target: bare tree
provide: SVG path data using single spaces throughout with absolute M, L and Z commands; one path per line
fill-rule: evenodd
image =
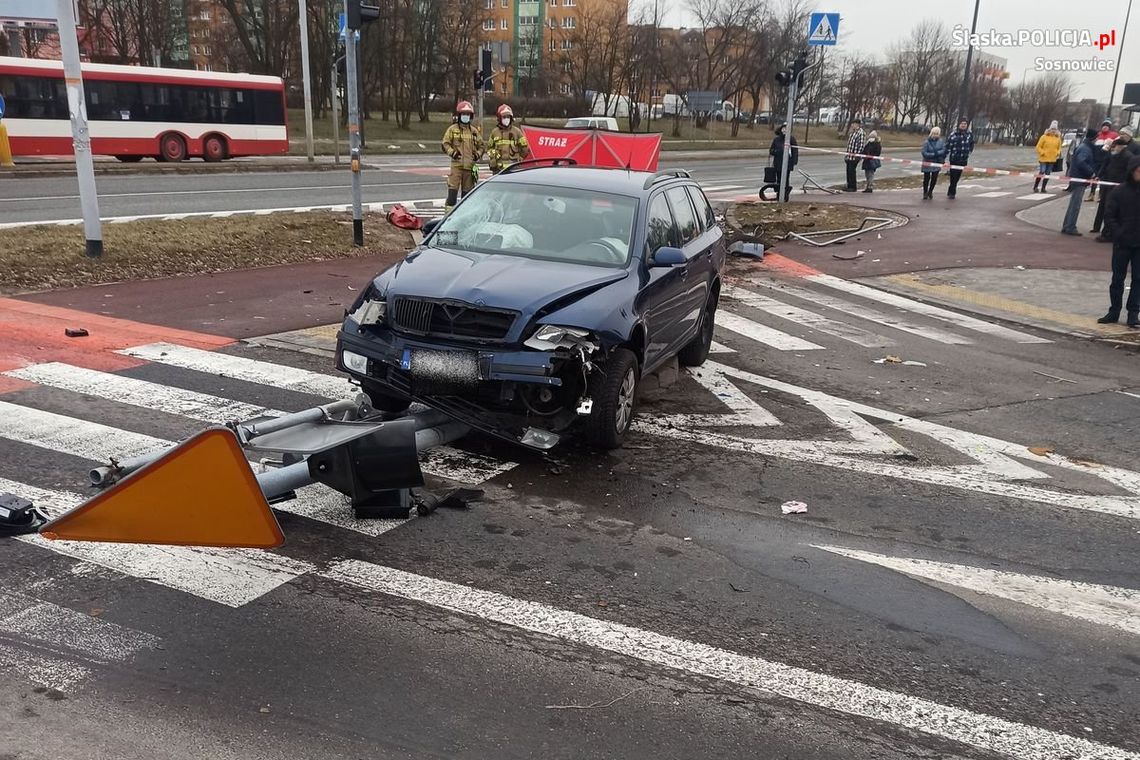
M 231 23 L 226 29 L 221 42 L 231 68 L 276 76 L 286 76 L 293 57 L 298 26 L 298 7 L 295 0 L 217 0 L 218 4 L 224 9 Z
M 178 32 L 185 30 L 184 4 L 179 0 L 87 0 L 79 4 L 79 21 L 85 32 L 85 49 L 92 51 L 92 60 L 122 64 L 135 63 L 152 66 L 171 65 Z
M 604 112 L 610 114 L 616 100 L 623 92 L 629 73 L 629 46 L 630 32 L 627 22 L 627 7 L 622 3 L 615 3 L 608 0 L 579 0 L 574 26 L 569 28 L 559 27 L 554 30 L 553 38 L 560 49 L 557 61 L 566 77 L 574 97 L 587 108 L 591 106 L 586 92 L 595 92 L 601 98 Z
M 896 127 L 903 121 L 913 125 L 929 101 L 933 84 L 944 72 L 946 64 L 950 56 L 950 35 L 942 21 L 928 19 L 921 22 L 913 28 L 907 38 L 891 48 L 888 54 L 889 77 L 895 95 Z
M 439 91 L 449 93 L 453 102 L 458 102 L 468 87 L 468 76 L 471 71 L 476 51 L 482 42 L 484 35 L 481 28 L 483 17 L 477 10 L 482 6 L 477 0 L 442 0 L 443 5 L 438 24 L 438 69 L 444 78 Z

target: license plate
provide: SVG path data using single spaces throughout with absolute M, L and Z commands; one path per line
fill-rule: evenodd
M 441 389 L 471 387 L 476 385 L 480 379 L 478 354 L 468 351 L 454 351 L 423 349 L 406 349 L 401 364 L 409 371 L 412 381 L 418 387 Z

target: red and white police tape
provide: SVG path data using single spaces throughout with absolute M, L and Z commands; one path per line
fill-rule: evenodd
M 1034 171 L 1007 170 L 967 165 L 958 165 L 926 161 L 921 159 L 908 159 L 879 155 L 849 153 L 843 150 L 803 146 L 797 145 L 796 149 L 803 151 L 841 155 L 855 159 L 870 158 L 907 165 L 918 165 L 924 168 L 929 167 L 937 167 L 945 170 L 956 169 L 977 174 L 996 176 L 1032 177 L 1042 179 L 1064 180 L 1072 183 L 1106 186 L 1116 186 L 1122 183 L 1104 181 L 1094 178 L 1085 179 L 1072 177 L 1062 174 L 1044 174 Z

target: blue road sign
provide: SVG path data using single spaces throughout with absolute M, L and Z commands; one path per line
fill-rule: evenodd
M 346 14 L 342 12 L 339 16 L 338 26 L 339 30 L 339 39 L 344 42 L 346 38 L 347 21 Z
M 840 17 L 838 13 L 830 13 L 814 12 L 810 15 L 808 38 L 808 44 L 817 46 L 826 45 L 835 46 L 837 41 Z
M 5 101 L 2 93 L 0 93 L 0 119 L 2 119 L 4 115 L 5 109 Z

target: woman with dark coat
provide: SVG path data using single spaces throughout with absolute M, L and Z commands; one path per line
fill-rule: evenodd
M 922 168 L 923 178 L 923 199 L 932 199 L 934 190 L 942 167 L 946 160 L 947 154 L 946 142 L 941 138 L 941 129 L 935 125 L 931 130 L 928 137 L 922 147 L 921 155 L 924 163 Z
M 862 162 L 862 168 L 864 172 L 866 180 L 865 188 L 863 192 L 868 193 L 873 193 L 874 177 L 875 173 L 881 166 L 881 160 L 877 157 L 881 156 L 882 146 L 877 131 L 871 131 L 863 150 L 865 157 Z

